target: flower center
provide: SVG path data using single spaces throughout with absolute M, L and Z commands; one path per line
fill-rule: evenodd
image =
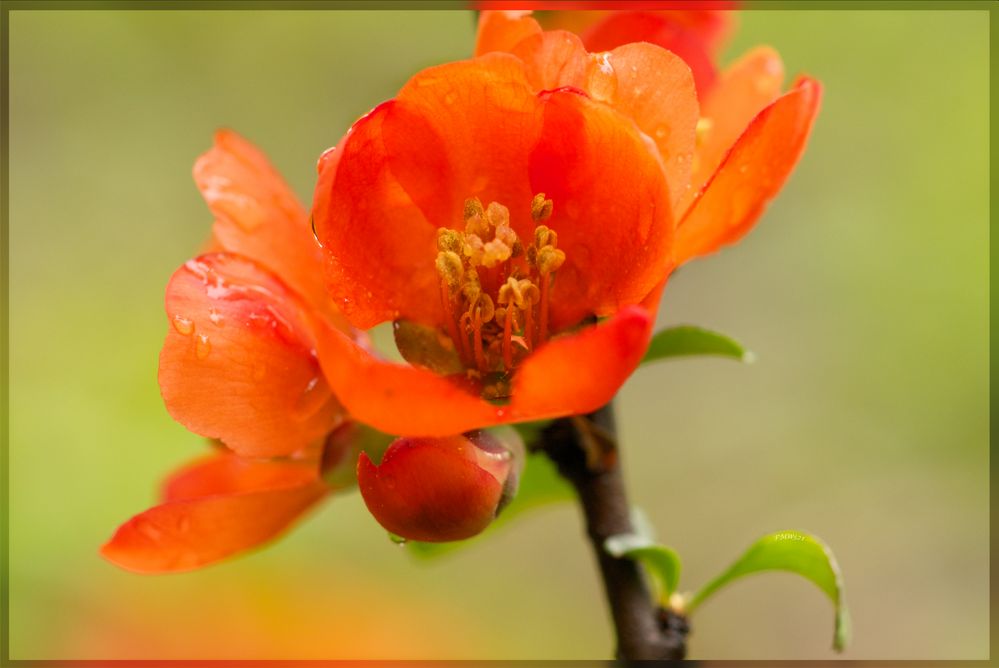
M 441 279 L 441 296 L 448 333 L 469 377 L 483 380 L 483 394 L 489 398 L 508 396 L 510 374 L 525 356 L 546 341 L 550 333 L 548 324 L 549 296 L 555 273 L 565 261 L 565 253 L 557 248 L 557 233 L 542 223 L 551 216 L 553 203 L 540 193 L 531 201 L 531 215 L 536 225 L 532 242 L 525 245 L 510 225 L 509 209 L 494 201 L 485 208 L 477 197 L 466 200 L 464 210 L 464 232 L 441 227 L 438 231 L 438 250 L 436 266 Z

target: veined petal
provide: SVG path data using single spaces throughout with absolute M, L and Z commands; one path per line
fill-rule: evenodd
M 670 249 L 673 225 L 669 193 L 657 151 L 635 124 L 611 108 L 570 89 L 541 94 L 545 104 L 541 138 L 530 157 L 531 190 L 545 193 L 554 203 L 554 211 L 547 224 L 558 233 L 558 244 L 567 256 L 557 275 L 552 292 L 551 311 L 554 330 L 577 323 L 588 314 L 609 315 L 626 305 L 638 303 L 665 274 L 672 263 Z
M 762 212 L 767 202 L 778 192 L 802 153 L 820 105 L 821 87 L 816 80 L 805 77 L 799 80 L 790 92 L 784 95 L 757 115 L 729 152 L 678 226 L 676 245 L 677 261 L 682 263 L 694 257 L 712 252 L 722 245 L 734 242 L 749 230 Z
M 553 340 L 526 359 L 514 378 L 513 396 L 509 409 L 509 413 L 521 419 L 537 419 L 590 412 L 608 403 L 637 366 L 647 349 L 654 319 L 644 308 L 633 306 L 624 309 L 604 323 Z
M 201 567 L 257 546 L 276 537 L 329 491 L 316 475 L 315 467 L 285 462 L 249 461 L 230 454 L 221 454 L 190 465 L 174 476 L 168 484 L 166 501 L 134 517 L 120 527 L 101 550 L 103 556 L 118 566 L 141 573 L 159 573 L 185 571 Z
M 195 182 L 216 219 L 213 230 L 214 236 L 223 250 L 253 259 L 272 271 L 317 308 L 328 309 L 330 300 L 325 292 L 321 275 L 322 257 L 311 231 L 307 214 L 281 176 L 258 149 L 239 135 L 229 130 L 216 131 L 214 146 L 199 158 L 194 167 Z
M 349 412 L 357 421 L 368 424 L 385 433 L 419 436 L 445 436 L 502 422 L 503 411 L 467 391 L 455 382 L 425 369 L 392 363 L 376 357 L 335 327 L 329 326 L 320 329 L 319 356 L 325 376 Z
M 715 171 L 726 154 L 754 117 L 781 94 L 784 76 L 783 65 L 779 55 L 770 47 L 759 47 L 748 52 L 724 71 L 702 106 L 694 168 L 689 187 L 677 210 L 681 212 L 686 211 L 695 196 Z
M 475 51 L 475 55 L 479 56 L 495 51 L 512 52 L 521 41 L 532 36 L 541 34 L 542 30 L 536 21 L 530 17 L 530 11 L 519 11 L 488 10 L 480 12 Z
M 188 262 L 174 273 L 167 288 L 166 309 L 171 325 L 160 356 L 159 383 L 167 409 L 174 418 L 199 435 L 222 439 L 232 450 L 247 456 L 279 456 L 295 452 L 329 431 L 343 419 L 342 408 L 322 376 L 315 353 L 307 312 L 296 295 L 276 278 L 248 259 L 226 254 L 210 254 Z

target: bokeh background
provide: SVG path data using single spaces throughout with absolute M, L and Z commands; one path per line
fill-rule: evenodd
M 10 655 L 18 659 L 207 658 L 605 658 L 613 642 L 594 567 L 573 505 L 545 507 L 460 552 L 427 564 L 389 542 L 355 494 L 335 498 L 275 545 L 231 562 L 186 575 L 140 578 L 101 561 L 96 550 L 120 522 L 151 504 L 158 481 L 171 467 L 201 452 L 203 442 L 167 417 L 156 386 L 157 352 L 168 326 L 161 303 L 167 277 L 205 240 L 211 220 L 190 178 L 191 165 L 218 126 L 233 127 L 263 147 L 303 199 L 310 200 L 316 157 L 369 108 L 392 95 L 415 69 L 470 55 L 474 17 L 460 11 L 15 11 L 10 14 Z M 988 14 L 984 11 L 746 11 L 725 60 L 760 42 L 780 49 L 789 73 L 807 71 L 824 81 L 827 96 L 807 153 L 780 197 L 745 243 L 683 269 L 668 288 L 660 321 L 712 326 L 742 339 L 759 357 L 753 366 L 710 358 L 673 362 L 639 371 L 620 393 L 619 418 L 631 495 L 685 562 L 681 588 L 700 586 L 764 532 L 795 528 L 817 533 L 833 547 L 844 570 L 856 635 L 846 658 L 984 658 L 988 651 Z M 706 604 L 695 617 L 690 655 L 699 658 L 831 658 L 832 609 L 816 588 L 790 575 L 765 574 L 738 583 Z

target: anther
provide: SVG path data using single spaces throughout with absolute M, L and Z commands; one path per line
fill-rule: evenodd
M 535 230 L 535 244 L 538 249 L 548 246 L 557 247 L 557 233 L 550 228 L 544 225 L 538 225 Z
M 510 217 L 508 208 L 503 205 L 496 202 L 490 202 L 486 211 L 486 218 L 493 227 L 508 226 Z
M 462 241 L 461 234 L 457 231 L 442 227 L 437 230 L 437 246 L 439 251 L 448 251 L 459 254 L 462 250 Z
M 551 273 L 559 269 L 565 261 L 566 257 L 564 251 L 550 246 L 545 246 L 538 251 L 537 258 L 537 264 L 539 271 L 543 276 Z
M 451 290 L 456 290 L 461 283 L 464 271 L 461 259 L 456 252 L 448 251 L 439 251 L 436 261 L 436 267 L 440 275 L 443 280 Z
M 536 194 L 531 203 L 531 211 L 532 219 L 536 222 L 547 220 L 552 215 L 553 209 L 553 201 L 545 198 L 545 193 Z
M 478 197 L 473 197 L 465 200 L 464 207 L 464 220 L 467 221 L 471 218 L 476 216 L 481 218 L 485 216 L 485 211 L 481 202 Z

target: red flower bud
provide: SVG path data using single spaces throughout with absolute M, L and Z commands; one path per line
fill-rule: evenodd
M 509 427 L 442 438 L 399 438 L 387 449 L 380 465 L 375 465 L 364 452 L 359 456 L 357 472 L 360 491 L 370 512 L 385 529 L 403 538 L 431 542 L 441 542 L 465 539 L 482 532 L 515 494 L 523 459 L 523 444 L 516 432 Z

